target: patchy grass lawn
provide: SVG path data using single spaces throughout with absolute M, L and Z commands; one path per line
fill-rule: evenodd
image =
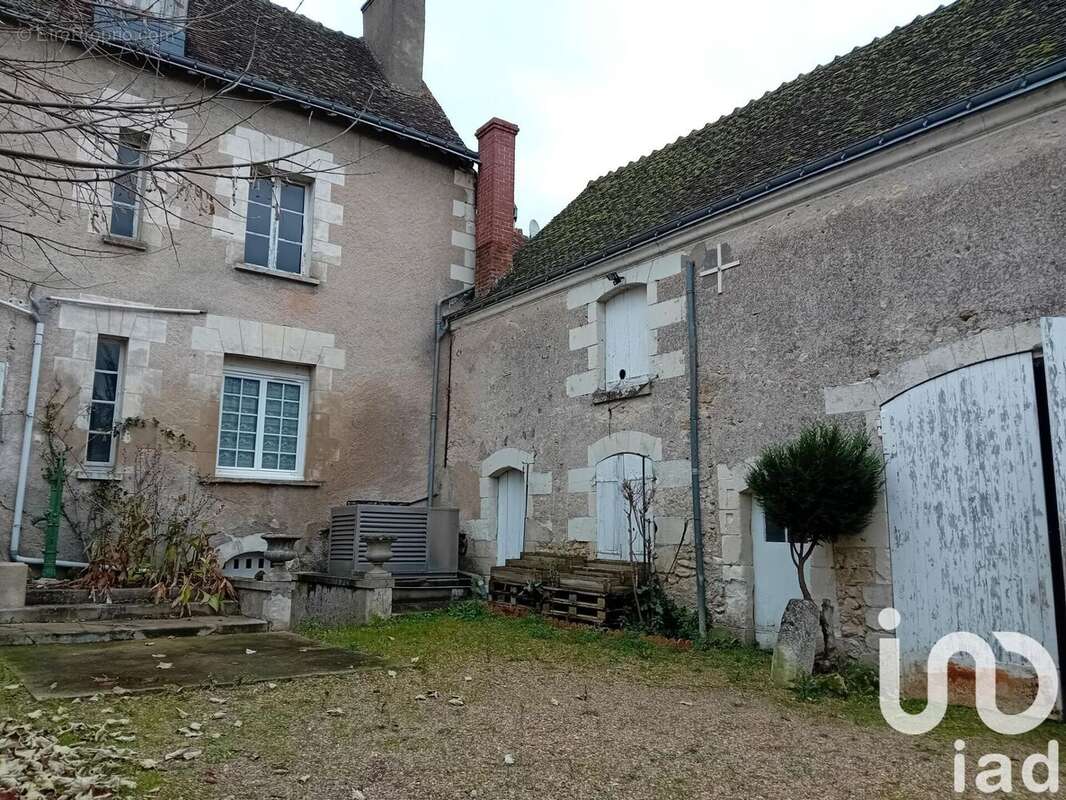
M 385 655 L 394 670 L 263 685 L 37 704 L 21 688 L 0 691 L 0 713 L 20 719 L 40 707 L 46 713 L 35 723 L 47 728 L 53 715 L 98 725 L 111 718 L 130 722 L 105 728 L 128 730 L 137 739 L 121 744 L 138 752 L 124 773 L 139 783 L 131 796 L 189 800 L 273 798 L 383 799 L 444 798 L 738 798 L 939 798 L 951 796 L 952 740 L 963 737 L 971 754 L 970 786 L 977 754 L 995 751 L 1018 757 L 1041 748 L 1059 729 L 1052 724 L 1010 742 L 987 735 L 973 711 L 954 708 L 936 733 L 916 739 L 894 733 L 881 721 L 875 696 L 809 702 L 768 686 L 769 656 L 746 647 L 685 651 L 636 636 L 554 627 L 537 618 L 515 619 L 485 614 L 478 606 L 464 605 L 445 612 L 404 617 L 368 627 L 306 630 L 306 634 L 330 644 Z M 164 755 L 188 746 L 203 751 L 196 758 L 163 761 Z M 158 769 L 143 770 L 135 765 L 143 757 L 162 761 Z M 179 729 L 199 723 L 203 736 L 188 739 Z M 0 666 L 0 685 L 17 683 L 14 673 Z

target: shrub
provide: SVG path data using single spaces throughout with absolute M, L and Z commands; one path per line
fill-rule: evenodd
M 792 558 L 797 570 L 800 589 L 804 599 L 812 600 L 804 572 L 804 566 L 818 545 L 857 533 L 867 526 L 872 516 L 882 482 L 883 464 L 879 455 L 871 449 L 868 435 L 864 432 L 850 432 L 834 424 L 815 424 L 802 431 L 795 440 L 766 448 L 748 474 L 748 486 L 768 517 L 787 530 Z

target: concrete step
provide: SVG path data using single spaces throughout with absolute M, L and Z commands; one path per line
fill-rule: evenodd
M 201 616 L 181 619 L 136 619 L 105 621 L 73 622 L 13 623 L 0 626 L 0 646 L 44 644 L 72 644 L 172 637 L 205 636 L 215 634 L 252 633 L 266 632 L 269 628 L 268 623 L 262 620 L 240 616 Z
M 182 611 L 168 603 L 122 602 L 108 603 L 94 603 L 31 605 L 13 609 L 0 609 L 0 624 L 21 623 L 83 622 L 141 619 L 164 619 L 181 617 Z M 185 615 L 198 617 L 237 614 L 240 606 L 235 602 L 227 601 L 220 613 L 204 603 L 195 603 L 189 606 Z

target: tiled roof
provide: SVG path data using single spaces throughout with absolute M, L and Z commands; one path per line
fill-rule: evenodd
M 1061 0 L 959 0 L 791 81 L 723 117 L 657 151 L 591 182 L 578 196 L 515 255 L 513 269 L 485 300 L 544 282 L 598 254 L 796 168 L 1062 58 L 1066 57 L 1066 3 Z
M 364 40 L 328 28 L 268 0 L 189 0 L 183 62 L 244 76 L 253 81 L 268 82 L 295 93 L 342 106 L 381 120 L 387 129 L 409 132 L 468 158 L 476 156 L 468 150 L 430 90 L 423 84 L 420 92 L 409 92 L 391 85 Z M 0 0 L 0 11 L 38 20 L 63 29 L 85 30 L 93 21 L 93 3 L 82 0 Z M 172 53 L 159 51 L 161 59 L 173 58 Z
M 385 77 L 366 43 L 361 39 L 330 29 L 299 14 L 265 0 L 190 0 L 189 16 L 192 21 L 186 37 L 186 55 L 212 65 L 240 72 L 246 69 L 251 74 L 318 97 L 347 105 L 439 138 L 457 147 L 466 147 L 440 106 L 425 84 L 421 93 L 413 94 L 394 87 Z

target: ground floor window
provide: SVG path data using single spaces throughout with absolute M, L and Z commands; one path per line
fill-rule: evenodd
M 99 337 L 95 357 L 93 382 L 89 413 L 86 455 L 85 462 L 90 465 L 109 466 L 115 462 L 115 425 L 119 418 L 120 408 L 124 342 L 117 339 Z
M 241 369 L 225 369 L 222 391 L 217 456 L 217 470 L 219 474 L 236 476 L 302 478 L 305 451 L 308 384 L 307 379 L 266 372 Z

